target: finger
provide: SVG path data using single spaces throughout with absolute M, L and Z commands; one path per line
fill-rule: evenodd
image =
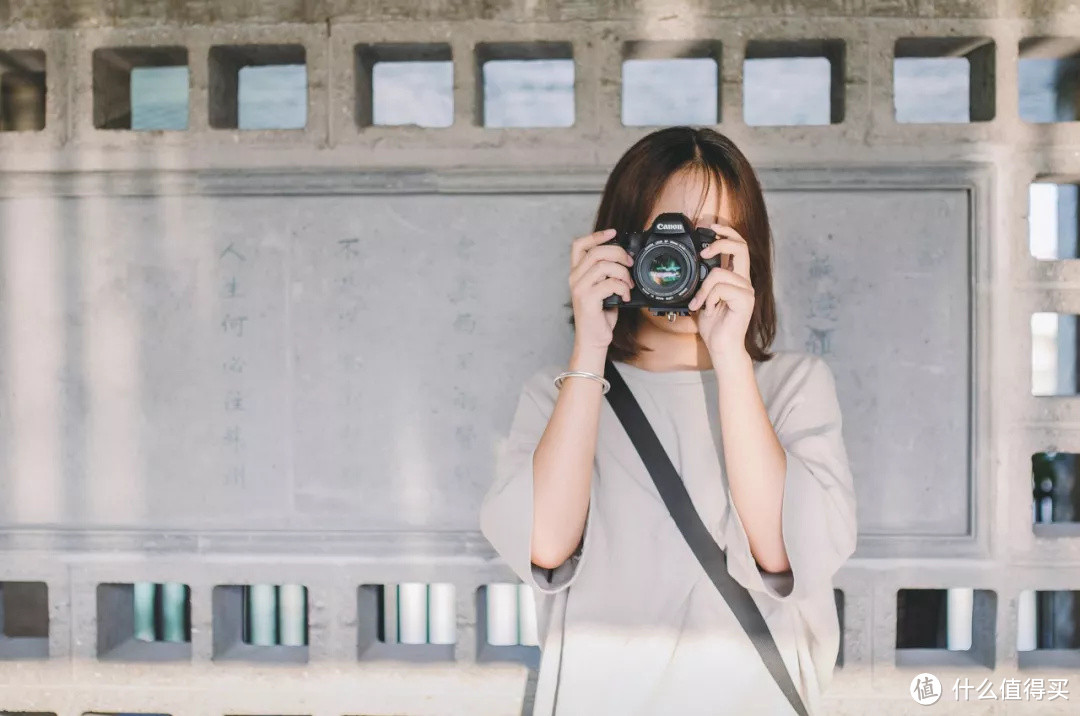
M 701 299 L 710 292 L 713 286 L 721 283 L 735 286 L 747 290 L 754 291 L 748 279 L 728 269 L 714 267 L 709 271 L 688 307 L 694 311 L 701 303 Z
M 609 228 L 575 239 L 571 245 L 571 266 L 573 267 L 577 265 L 588 250 L 601 244 L 613 238 L 616 234 L 615 229 Z
M 723 237 L 718 237 L 703 249 L 701 251 L 701 256 L 706 258 L 714 256 L 718 254 L 732 254 L 745 255 L 748 259 L 749 255 L 748 243 L 741 240 Z
M 708 316 L 715 316 L 724 302 L 723 296 L 725 284 L 715 284 L 705 298 L 703 312 Z
M 725 303 L 735 308 L 752 308 L 754 300 L 753 292 L 743 287 L 723 282 L 718 282 L 706 292 L 702 292 L 700 297 L 694 297 L 698 306 L 705 306 L 708 300 L 715 300 L 717 304 Z
M 717 235 L 716 242 L 722 242 L 720 247 L 712 250 L 709 255 L 714 255 L 722 250 L 722 252 L 740 256 L 742 260 L 736 262 L 747 267 L 747 272 L 749 269 L 749 248 L 748 243 L 745 239 L 737 230 L 730 226 L 722 224 L 713 224 L 709 226 Z M 745 253 L 736 253 L 740 245 L 745 248 Z M 735 241 L 734 245 L 726 242 Z
M 624 282 L 627 287 L 632 286 L 632 280 L 628 269 L 623 265 L 609 261 L 598 261 L 587 271 L 582 275 L 574 285 L 578 292 L 585 291 L 592 286 L 607 278 L 613 278 Z
M 586 298 L 591 302 L 595 300 L 601 301 L 611 295 L 616 294 L 620 295 L 624 301 L 630 301 L 630 289 L 628 285 L 621 280 L 614 278 L 609 278 L 599 282 L 591 287 L 586 294 Z
M 569 278 L 571 284 L 576 283 L 578 279 L 596 263 L 603 260 L 610 261 L 628 266 L 632 265 L 632 259 L 625 249 L 617 245 L 606 245 L 596 247 L 587 251 L 583 258 L 571 271 Z
M 701 251 L 701 256 L 706 259 L 721 254 L 731 255 L 730 264 L 726 267 L 749 279 L 749 270 L 750 265 L 749 248 L 745 240 L 735 235 L 739 238 L 719 237 L 713 241 Z
M 726 237 L 744 243 L 747 243 L 740 233 L 731 226 L 720 224 L 712 224 L 708 227 L 713 230 L 718 236 Z
M 753 290 L 752 284 L 750 283 L 749 279 L 730 269 L 719 267 L 713 267 L 710 271 L 706 278 L 715 273 L 715 280 L 719 282 L 727 283 L 751 290 Z

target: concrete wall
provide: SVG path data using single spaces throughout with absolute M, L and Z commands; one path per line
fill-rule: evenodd
M 1028 185 L 1037 177 L 1078 178 L 1080 123 L 1024 123 L 1018 114 L 1017 63 L 1022 37 L 1080 37 L 1080 10 L 1067 3 L 939 2 L 266 3 L 0 2 L 0 52 L 18 51 L 12 131 L 0 131 L 0 583 L 7 604 L 41 604 L 40 593 L 11 583 L 46 583 L 48 636 L 0 640 L 0 709 L 82 712 L 520 714 L 530 652 L 484 645 L 484 584 L 513 579 L 471 522 L 491 473 L 487 455 L 508 419 L 522 378 L 545 361 L 564 361 L 570 338 L 562 310 L 567 241 L 587 229 L 606 171 L 644 129 L 619 122 L 623 43 L 642 40 L 719 42 L 721 129 L 744 148 L 765 182 L 776 235 L 781 331 L 776 347 L 818 351 L 836 371 L 859 490 L 861 547 L 835 581 L 843 596 L 843 663 L 827 696 L 834 713 L 908 713 L 911 677 L 933 671 L 949 690 L 955 679 L 1066 678 L 1080 676 L 1076 649 L 1025 661 L 1016 649 L 1021 590 L 1080 590 L 1080 535 L 1068 527 L 1032 529 L 1031 455 L 1043 451 L 1080 452 L 1076 399 L 1031 396 L 1031 312 L 1080 313 L 1077 260 L 1035 261 L 1027 247 Z M 477 44 L 569 42 L 575 63 L 575 124 L 569 128 L 495 129 L 478 126 Z M 454 64 L 454 125 L 443 130 L 358 124 L 357 44 L 449 44 Z M 742 120 L 743 64 L 752 42 L 841 41 L 842 83 L 833 90 L 834 123 L 820 126 L 750 127 Z M 309 79 L 307 125 L 299 130 L 244 130 L 212 127 L 229 114 L 213 47 L 301 45 Z M 989 38 L 994 52 L 973 55 L 973 123 L 901 124 L 893 119 L 892 64 L 896 40 L 909 37 Z M 453 650 L 370 649 L 370 585 L 416 581 L 455 585 L 456 641 Z M 188 130 L 147 132 L 97 128 L 123 116 L 123 59 L 173 56 L 184 47 L 191 74 Z M 309 645 L 245 659 L 222 634 L 237 625 L 235 585 L 262 582 L 307 585 Z M 101 658 L 101 645 L 122 643 L 129 593 L 109 584 L 180 581 L 191 586 L 191 650 Z M 975 588 L 972 652 L 896 654 L 897 589 Z M 1077 695 L 1068 702 L 966 702 L 964 713 L 1068 713 Z M 94 80 L 95 49 L 125 48 L 109 66 L 121 79 Z M 382 257 L 416 265 L 398 284 L 376 272 Z M 45 103 L 35 101 L 44 68 Z

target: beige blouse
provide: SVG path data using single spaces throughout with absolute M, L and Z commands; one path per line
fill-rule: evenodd
M 495 478 L 481 506 L 480 530 L 511 569 L 535 591 L 541 654 L 534 713 L 539 715 L 790 714 L 794 712 L 737 619 L 694 556 L 659 495 L 644 464 L 607 401 L 603 400 L 585 531 L 578 551 L 554 571 L 530 563 L 533 505 L 532 456 L 558 398 L 551 379 L 563 369 L 549 365 L 526 380 L 508 437 L 499 444 Z M 832 372 L 821 356 L 781 350 L 770 361 L 754 363 L 754 373 L 769 417 L 788 458 L 782 512 L 783 537 L 791 569 L 778 575 L 761 571 L 752 555 L 745 530 L 732 504 L 725 472 L 719 419 L 717 377 L 713 370 L 654 372 L 615 362 L 678 471 L 701 518 L 726 554 L 729 573 L 753 595 L 810 714 L 822 713 L 821 694 L 831 680 L 839 646 L 839 626 L 831 579 L 856 548 L 856 500 L 841 428 L 841 416 Z

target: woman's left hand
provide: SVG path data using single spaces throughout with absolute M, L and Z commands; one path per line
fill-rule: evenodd
M 702 259 L 728 253 L 732 258 L 733 264 L 730 269 L 719 267 L 712 268 L 688 306 L 696 320 L 698 332 L 715 361 L 725 355 L 732 355 L 745 350 L 745 338 L 755 303 L 755 292 L 749 277 L 749 251 L 747 243 L 733 227 L 714 224 L 709 227 L 717 234 L 717 238 L 700 253 Z

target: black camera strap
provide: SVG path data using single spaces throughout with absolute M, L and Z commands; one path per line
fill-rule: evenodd
M 749 592 L 730 575 L 726 566 L 726 553 L 713 538 L 699 516 L 685 487 L 633 394 L 609 358 L 605 365 L 605 378 L 611 383 L 607 399 L 639 453 L 670 513 L 693 552 L 751 639 L 767 668 L 798 715 L 807 716 L 807 711 L 784 663 L 766 622 Z

